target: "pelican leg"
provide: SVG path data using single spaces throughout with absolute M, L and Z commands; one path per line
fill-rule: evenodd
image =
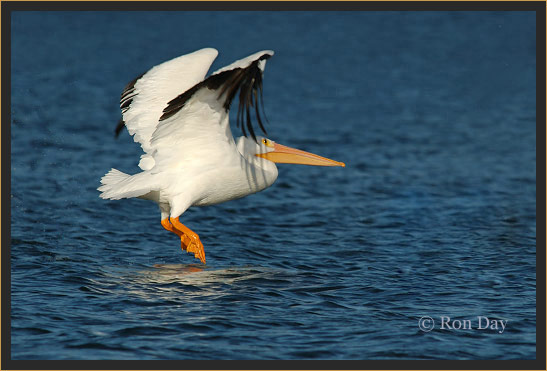
M 179 237 L 182 236 L 182 232 L 179 231 L 174 228 L 171 223 L 170 223 L 168 218 L 164 218 L 166 219 L 161 220 L 161 224 L 166 230 L 174 233 L 178 235 Z
M 186 248 L 183 247 L 183 249 L 188 251 L 194 253 L 195 257 L 199 259 L 204 265 L 206 262 L 205 254 L 203 245 L 200 240 L 198 235 L 180 222 L 178 217 L 174 218 L 168 218 L 173 228 L 174 229 L 181 233 L 181 245 L 184 244 Z
M 164 228 L 169 231 L 176 234 L 181 238 L 181 248 L 183 251 L 187 251 L 187 248 L 191 241 L 189 237 L 188 237 L 181 231 L 177 229 L 170 223 L 169 218 L 164 218 L 166 219 L 161 220 L 161 223 Z

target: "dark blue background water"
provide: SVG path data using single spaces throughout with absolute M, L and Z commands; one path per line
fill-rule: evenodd
M 535 173 L 535 13 L 259 12 L 142 12 L 110 13 L 15 12 L 12 17 L 11 229 L 12 319 L 12 358 L 17 359 L 303 359 L 438 359 L 535 358 L 536 200 Z M 155 64 L 209 45 L 221 51 L 212 70 L 262 49 L 276 50 L 265 73 L 265 105 L 270 139 L 345 162 L 347 168 L 323 168 L 280 165 L 278 182 L 268 190 L 241 200 L 186 212 L 182 220 L 202 237 L 208 259 L 205 267 L 180 250 L 178 238 L 162 229 L 156 204 L 139 200 L 103 201 L 96 190 L 100 177 L 112 167 L 136 173 L 140 148 L 125 131 L 116 141 L 112 133 L 120 116 L 117 99 L 125 84 Z M 477 315 L 508 322 L 503 333 L 478 329 Z M 472 321 L 473 330 L 441 329 L 440 316 Z M 417 323 L 422 316 L 431 316 L 436 324 L 431 332 L 421 331 Z

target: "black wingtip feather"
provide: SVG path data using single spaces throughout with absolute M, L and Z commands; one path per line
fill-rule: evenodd
M 129 109 L 134 97 L 138 94 L 135 91 L 135 85 L 138 80 L 143 77 L 145 73 L 143 73 L 137 77 L 127 84 L 121 94 L 120 99 L 120 108 L 122 112 L 122 115 Z M 118 122 L 115 131 L 115 137 L 118 137 L 120 133 L 123 129 L 125 125 L 123 118 Z
M 245 137 L 249 133 L 253 140 L 257 141 L 251 118 L 251 109 L 254 108 L 255 116 L 259 126 L 263 133 L 267 134 L 261 117 L 266 118 L 264 113 L 262 79 L 262 71 L 258 65 L 260 61 L 271 58 L 271 54 L 264 54 L 245 68 L 236 68 L 212 75 L 203 81 L 195 85 L 190 89 L 171 100 L 163 111 L 160 121 L 164 120 L 174 115 L 183 108 L 187 101 L 200 89 L 205 87 L 214 90 L 219 89 L 218 98 L 226 97 L 223 106 L 228 112 L 235 96 L 238 95 L 239 103 L 236 121 L 238 129 L 240 127 Z M 262 111 L 262 116 L 260 113 L 260 108 Z
M 120 120 L 117 125 L 115 131 L 115 137 L 117 138 L 123 129 L 125 125 L 125 123 L 123 119 L 120 119 Z

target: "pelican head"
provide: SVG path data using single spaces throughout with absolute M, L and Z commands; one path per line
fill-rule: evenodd
M 274 163 L 284 163 L 317 166 L 338 166 L 345 167 L 344 163 L 333 160 L 300 150 L 279 144 L 272 140 L 261 136 L 257 136 L 255 141 L 249 138 L 243 136 L 239 138 L 238 144 L 238 148 L 240 152 L 244 157 L 253 156 L 261 157 Z

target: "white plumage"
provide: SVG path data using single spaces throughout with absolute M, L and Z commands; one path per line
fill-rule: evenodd
M 192 252 L 205 263 L 205 255 L 198 235 L 179 222 L 178 217 L 191 206 L 207 206 L 242 197 L 262 190 L 273 184 L 278 174 L 275 162 L 297 163 L 327 166 L 345 166 L 341 163 L 280 145 L 268 139 L 255 136 L 250 119 L 250 109 L 255 110 L 258 123 L 263 128 L 259 112 L 258 100 L 261 93 L 263 73 L 266 61 L 274 53 L 269 50 L 258 52 L 218 70 L 205 79 L 206 72 L 218 54 L 215 49 L 207 48 L 171 60 L 156 66 L 129 84 L 122 94 L 120 104 L 126 129 L 142 147 L 144 152 L 139 163 L 142 172 L 130 176 L 113 168 L 101 179 L 100 198 L 115 199 L 136 197 L 155 201 L 160 207 L 162 224 L 164 228 L 180 236 L 182 249 Z M 229 108 L 236 95 L 239 99 L 238 124 L 249 131 L 251 137 L 242 136 L 235 142 L 229 124 Z
M 131 105 L 122 111 L 126 127 L 130 135 L 134 135 L 134 141 L 140 143 L 145 153 L 150 154 L 153 150 L 150 143 L 153 134 L 156 129 L 159 119 L 167 103 L 182 93 L 203 80 L 210 66 L 218 54 L 217 50 L 210 48 L 205 48 L 190 54 L 184 55 L 156 66 L 135 81 L 133 90 L 127 97 L 132 97 Z M 149 168 L 154 167 L 152 162 Z

